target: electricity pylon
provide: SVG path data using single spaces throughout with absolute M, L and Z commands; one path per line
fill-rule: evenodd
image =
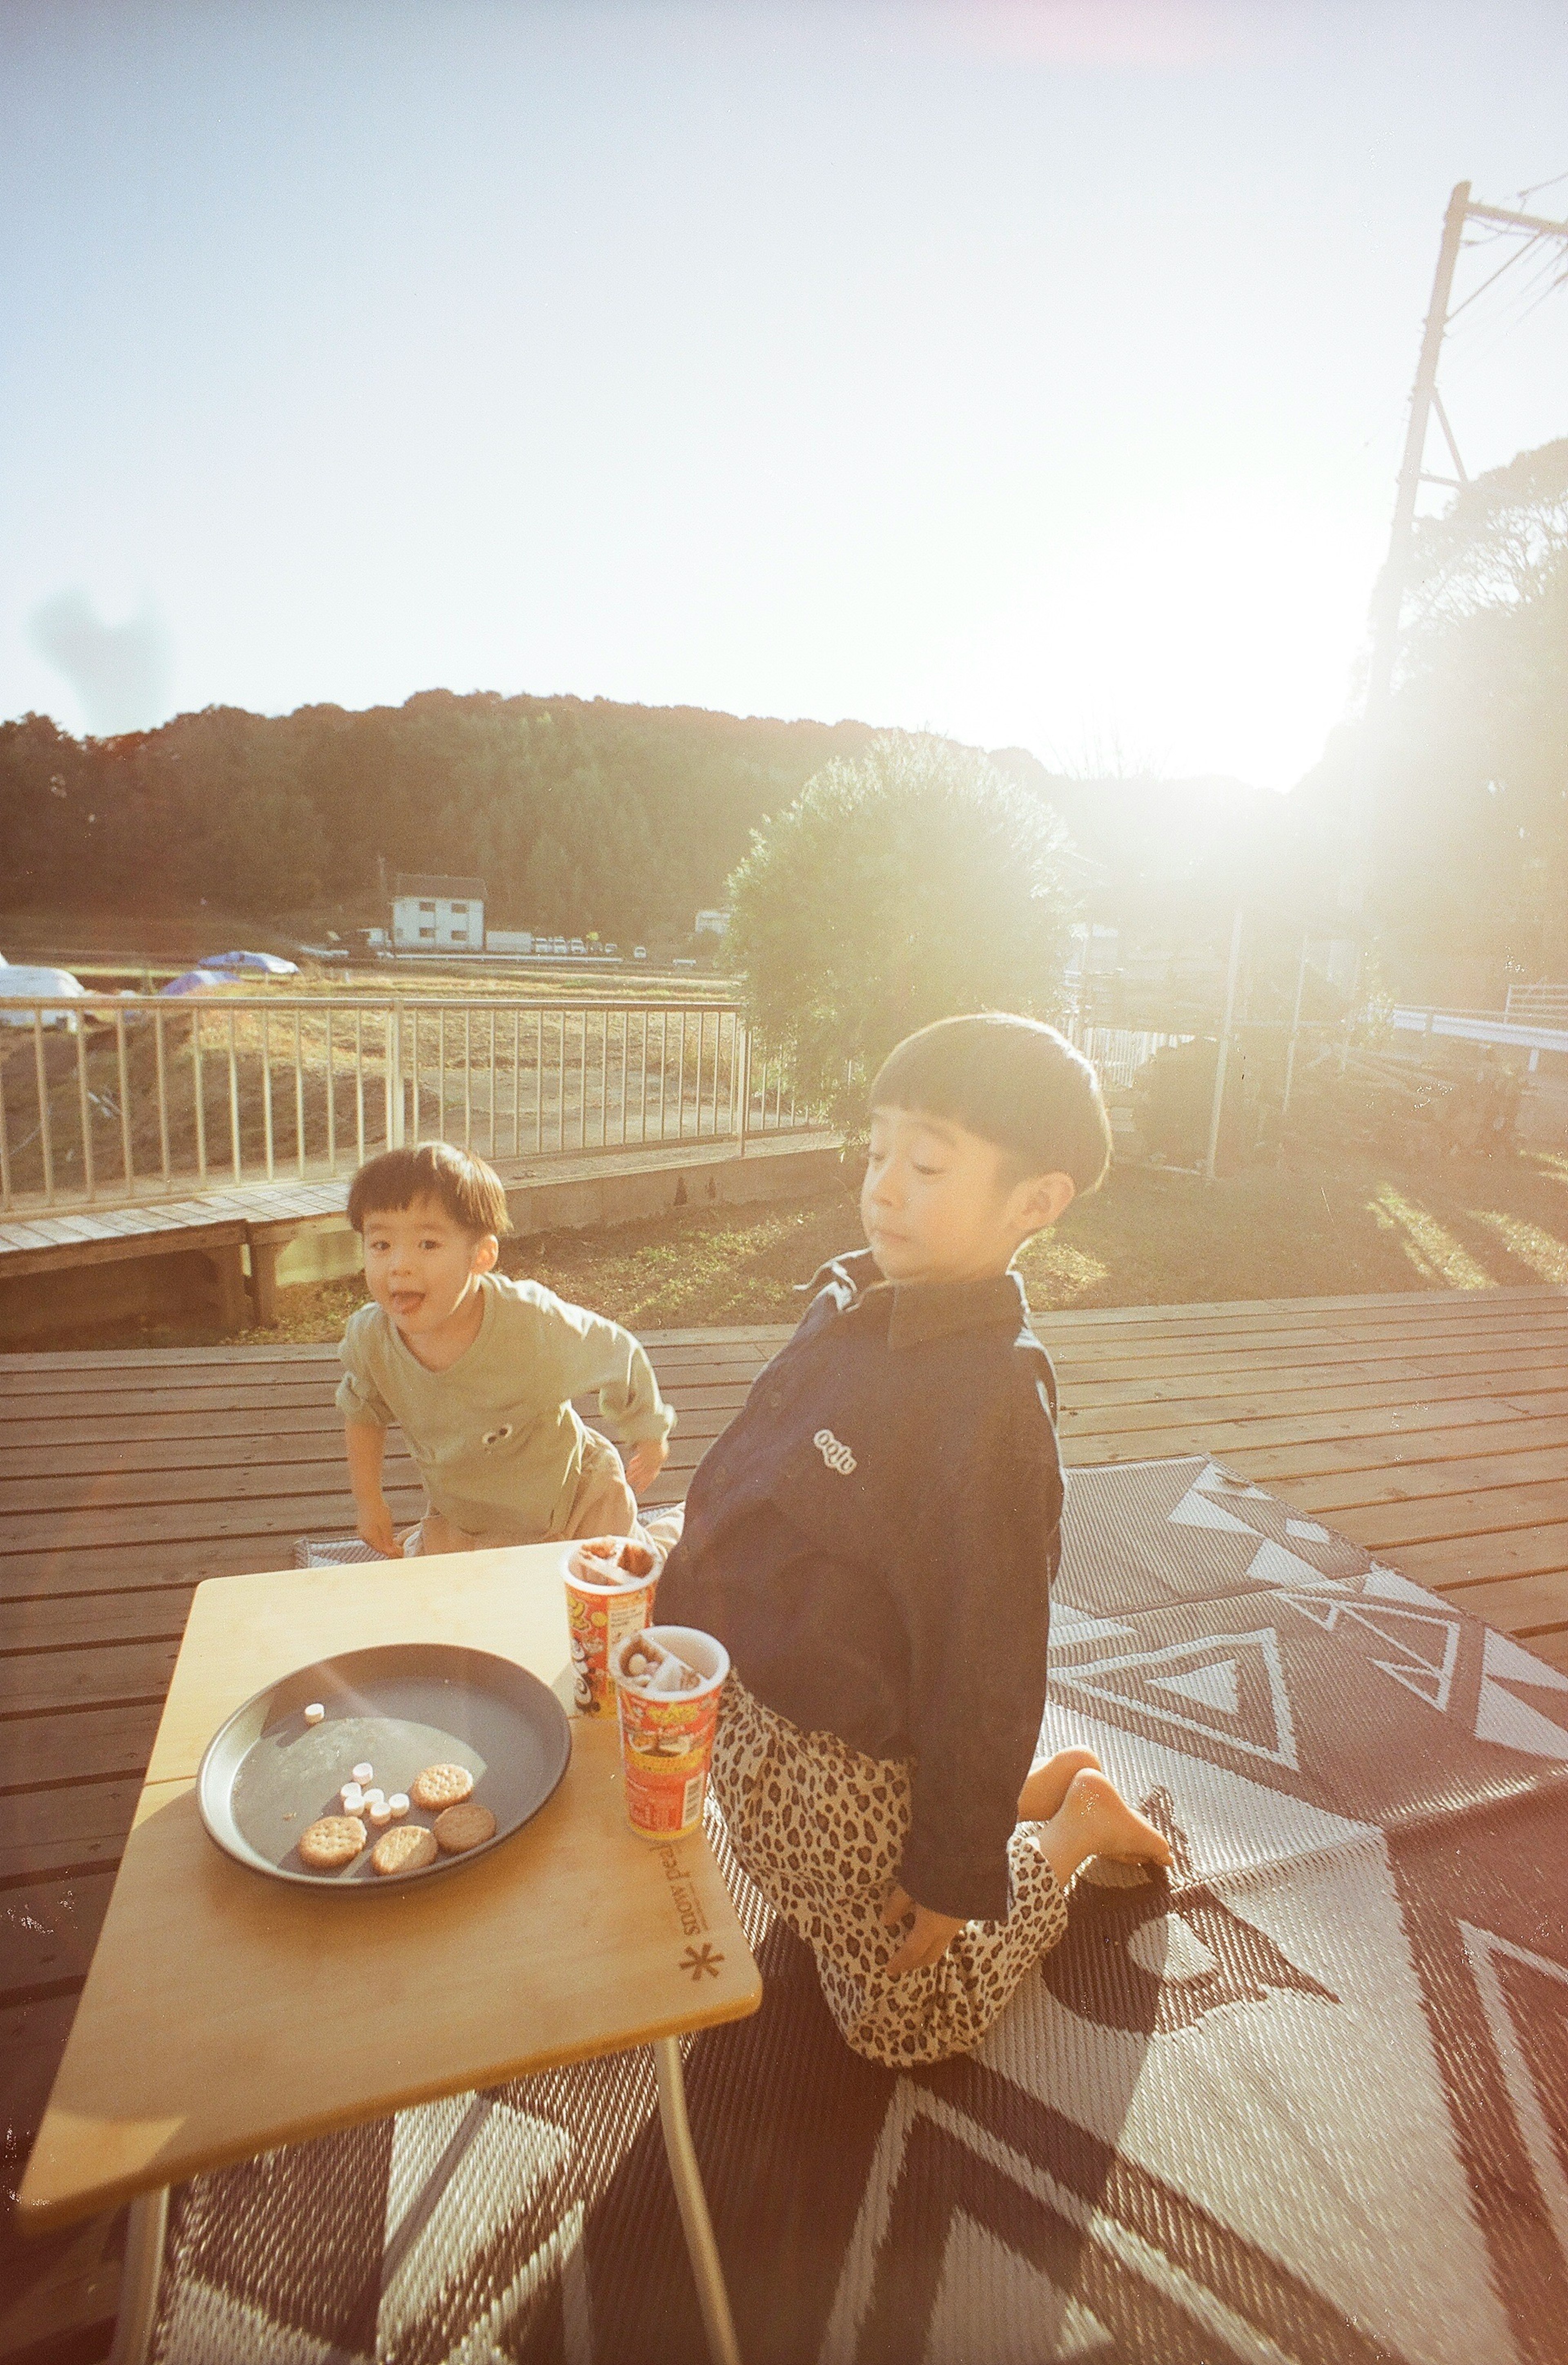
M 1454 272 L 1466 223 L 1478 220 L 1568 241 L 1568 224 L 1471 201 L 1471 183 L 1458 184 L 1450 195 L 1415 381 L 1386 561 L 1374 594 L 1365 718 L 1366 745 L 1374 749 L 1384 726 L 1391 695 L 1417 497 L 1422 482 L 1461 487 L 1468 481 L 1437 386 L 1439 362 L 1447 324 Z M 1452 478 L 1427 473 L 1425 458 L 1431 419 L 1435 413 L 1456 473 Z

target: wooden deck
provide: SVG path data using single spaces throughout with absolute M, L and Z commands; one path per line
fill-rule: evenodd
M 71 2020 L 152 1739 L 194 1584 L 205 1575 L 287 1564 L 297 1537 L 353 1528 L 332 1394 L 339 1373 L 335 1349 L 279 1347 L 0 1357 L 0 2077 L 9 2173 L 17 2173 Z M 1064 1452 L 1070 1465 L 1207 1452 L 1568 1669 L 1568 1293 L 1540 1289 L 1134 1309 L 1038 1317 L 1062 1384 Z M 657 1498 L 672 1500 L 786 1329 L 650 1333 L 647 1343 L 681 1420 Z M 100 2226 L 28 2254 L 0 2239 L 0 2356 L 112 2313 L 116 2272 Z M 418 1516 L 413 1468 L 394 1441 L 386 1471 L 395 1516 Z

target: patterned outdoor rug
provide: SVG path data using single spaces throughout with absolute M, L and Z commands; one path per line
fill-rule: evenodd
M 1366 2364 L 1547 2365 L 1562 2356 L 1568 2245 L 1568 1678 L 1202 1458 L 1074 1474 L 1053 1622 L 1055 1676 L 1047 1741 L 1085 1741 L 1172 1839 L 1178 1865 L 1168 1884 L 1075 1888 L 1070 1927 L 975 2057 L 905 2077 L 873 2069 L 842 2046 L 820 2001 L 809 1956 L 736 1878 L 767 1990 L 758 2015 L 694 2042 L 686 2068 L 694 2126 L 746 2365 L 1211 2365 Z M 566 2365 L 703 2365 L 705 2351 L 659 2135 L 651 2058 L 636 2055 L 398 2114 L 395 2120 L 201 2180 L 175 2196 L 157 2355 L 168 2365 L 381 2359 L 409 2365 L 566 2359 Z

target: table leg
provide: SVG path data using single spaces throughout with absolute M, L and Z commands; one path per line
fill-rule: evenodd
M 106 2365 L 144 2365 L 153 2328 L 166 2235 L 169 2196 L 167 2187 L 135 2196 L 129 2206 L 118 2306 L 113 2342 Z
M 680 2214 L 712 2365 L 742 2365 L 687 2111 L 678 2038 L 656 2039 L 654 2046 L 663 2135 Z

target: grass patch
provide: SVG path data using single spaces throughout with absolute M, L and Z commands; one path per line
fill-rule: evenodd
M 1117 1170 L 1101 1193 L 1072 1208 L 1055 1232 L 1033 1243 L 1019 1260 L 1033 1305 L 1042 1310 L 1568 1283 L 1568 1158 L 1544 1151 L 1480 1161 L 1451 1160 L 1421 1173 L 1349 1155 L 1240 1174 L 1212 1185 L 1144 1167 Z M 861 1243 L 853 1178 L 805 1199 L 765 1207 L 704 1207 L 589 1231 L 560 1231 L 507 1244 L 502 1264 L 638 1329 L 793 1322 L 803 1306 L 798 1289 L 829 1255 Z M 59 1347 L 334 1341 L 364 1293 L 353 1280 L 282 1292 L 279 1327 L 234 1334 L 166 1321 L 124 1321 L 60 1335 Z

